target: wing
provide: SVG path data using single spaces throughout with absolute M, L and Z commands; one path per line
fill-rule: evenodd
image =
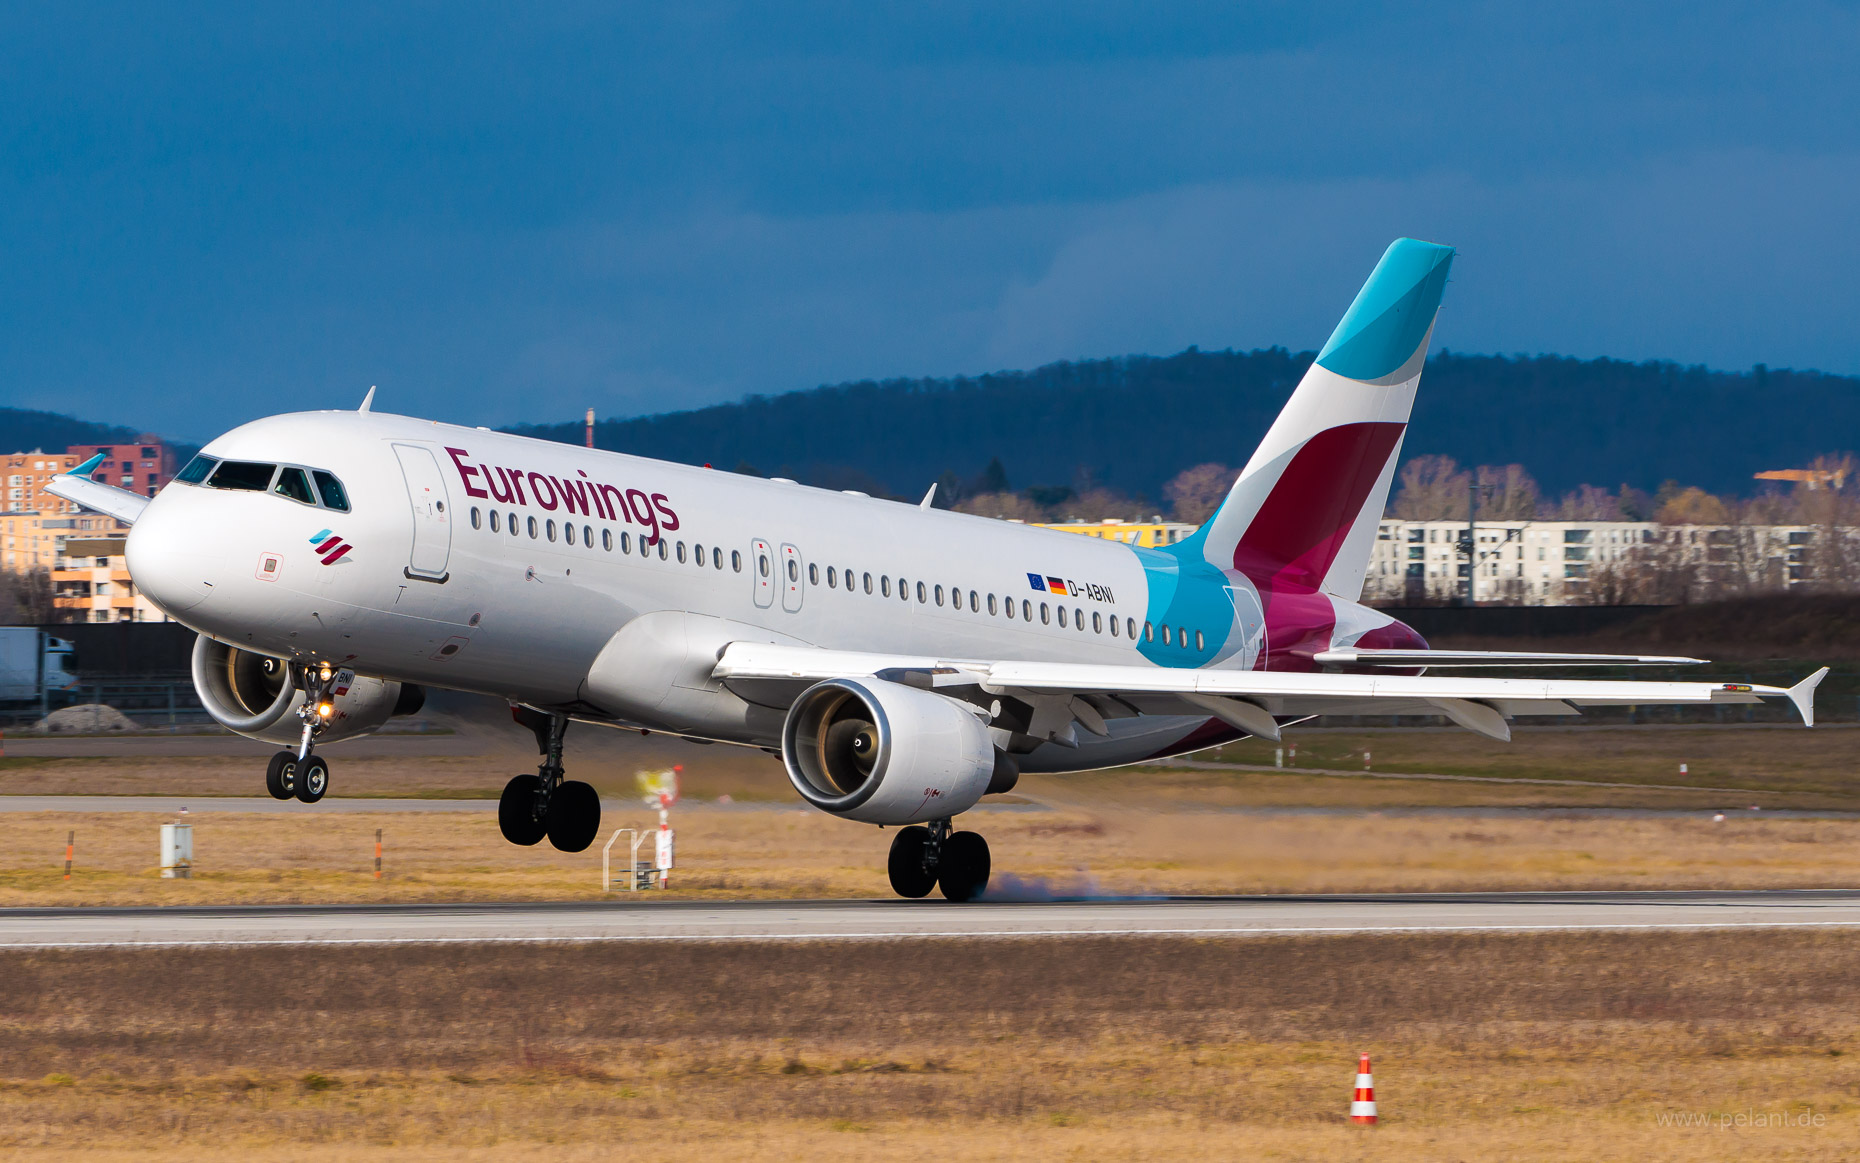
M 712 676 L 756 703 L 784 706 L 809 686 L 826 678 L 873 676 L 983 702 L 1012 698 L 1033 709 L 1036 721 L 1052 726 L 1059 710 L 1064 722 L 1034 735 L 1064 740 L 1075 721 L 1095 734 L 1105 734 L 1104 719 L 1138 715 L 1212 715 L 1249 734 L 1277 740 L 1282 720 L 1325 714 L 1439 714 L 1470 730 L 1506 741 L 1513 715 L 1576 715 L 1583 706 L 1743 704 L 1778 698 L 1790 700 L 1808 726 L 1813 724 L 1813 691 L 1829 671 L 1825 667 L 1791 688 L 1735 683 L 1452 677 L 1208 670 L 1068 663 L 974 660 L 834 651 L 763 643 L 733 642 L 722 651 Z
M 1454 650 L 1421 650 L 1342 648 L 1313 654 L 1314 661 L 1322 665 L 1345 665 L 1411 668 L 1416 667 L 1440 668 L 1554 666 L 1675 666 L 1704 664 L 1707 660 L 1682 656 L 1670 656 Z
M 47 492 L 132 525 L 149 503 L 149 497 L 91 479 L 90 475 L 103 460 L 103 454 L 99 454 L 68 472 L 56 475 L 45 487 Z

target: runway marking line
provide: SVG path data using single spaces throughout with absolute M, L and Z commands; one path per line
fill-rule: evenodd
M 1859 920 L 1800 921 L 1700 922 L 1542 925 L 1340 926 L 1230 928 L 987 930 L 778 934 L 606 934 L 575 936 L 395 937 L 237 939 L 231 940 L 134 940 L 50 942 L 0 942 L 0 949 L 225 947 L 276 945 L 363 945 L 589 943 L 628 941 L 682 941 L 689 942 L 883 940 L 978 937 L 1005 938 L 1188 936 L 1248 937 L 1265 935 L 1415 933 L 1700 930 L 1759 928 L 1835 927 L 1860 928 Z

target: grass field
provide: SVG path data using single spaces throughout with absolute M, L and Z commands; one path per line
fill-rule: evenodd
M 1349 939 L 1063 939 L 822 943 L 224 949 L 0 953 L 0 1144 L 12 1158 L 246 1158 L 428 1160 L 465 1158 L 1158 1159 L 1183 1157 L 1317 1159 L 1846 1159 L 1860 1139 L 1860 935 L 1802 930 L 1671 934 L 1411 935 Z M 1383 1124 L 1367 1130 L 1344 1120 L 1357 1051 L 1373 1053 Z M 1675 1119 L 1742 1115 L 1767 1127 L 1671 1126 Z
M 1720 823 L 1705 817 L 1565 817 L 1289 814 L 1069 809 L 972 813 L 963 823 L 989 837 L 996 874 L 993 891 L 1010 895 L 1398 891 L 1513 889 L 1834 887 L 1860 884 L 1860 819 L 1768 819 L 1757 813 L 1732 812 Z M 564 855 L 546 844 L 520 849 L 501 840 L 491 811 L 477 813 L 192 813 L 196 859 L 192 880 L 162 880 L 157 872 L 157 816 L 137 813 L 0 813 L 0 906 L 591 898 L 600 894 L 600 851 Z M 889 897 L 883 862 L 892 833 L 796 808 L 675 811 L 680 858 L 669 895 L 723 898 Z M 608 827 L 654 825 L 657 816 L 637 809 L 610 816 Z M 77 865 L 71 882 L 61 878 L 68 832 L 77 832 Z M 375 829 L 384 831 L 386 878 L 372 878 Z

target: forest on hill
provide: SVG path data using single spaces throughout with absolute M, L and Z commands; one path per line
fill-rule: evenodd
M 1314 357 L 1281 349 L 1205 352 L 1194 348 L 1166 357 L 1137 356 L 1070 362 L 980 376 L 861 381 L 693 410 L 597 422 L 598 447 L 913 499 L 940 478 L 947 492 L 1014 490 L 1049 498 L 1099 489 L 1166 511 L 1166 484 L 1196 464 L 1242 465 Z M 1652 493 L 1673 479 L 1731 496 L 1757 493 L 1752 475 L 1860 446 L 1860 378 L 1763 367 L 1733 373 L 1671 363 L 1539 356 L 1466 355 L 1443 350 L 1428 360 L 1403 457 L 1446 456 L 1466 465 L 1525 465 L 1545 496 L 1561 496 L 1589 485 L 1616 494 L 1623 487 Z M 582 423 L 521 425 L 510 430 L 577 444 L 584 438 Z

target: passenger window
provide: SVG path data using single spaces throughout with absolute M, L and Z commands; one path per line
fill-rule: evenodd
M 1067 625 L 1067 613 L 1064 607 L 1062 606 L 1057 609 L 1058 626 L 1064 629 Z
M 940 607 L 944 604 L 944 589 L 940 584 L 934 587 L 934 596 L 936 605 Z M 922 599 L 922 583 L 919 583 L 919 590 L 920 602 Z
M 587 547 L 591 549 L 594 543 L 592 530 L 590 526 L 584 525 L 582 528 L 582 543 Z
M 1195 647 L 1197 651 L 1205 650 L 1203 631 L 1197 630 L 1194 635 L 1195 643 Z
M 1119 619 L 1114 616 L 1109 619 L 1111 635 L 1115 638 L 1120 636 L 1119 631 Z
M 277 466 L 270 464 L 250 462 L 225 461 L 220 463 L 208 482 L 209 487 L 242 491 L 265 491 L 270 485 Z
M 538 523 L 536 518 L 532 516 L 527 519 L 527 529 L 528 535 L 531 539 L 535 539 L 538 534 Z
M 809 585 L 819 585 L 819 571 L 817 565 L 810 563 L 808 570 Z
M 1184 628 L 1178 628 L 1178 644 L 1180 648 L 1186 649 L 1188 645 L 1188 631 Z
M 668 559 L 668 543 L 661 537 L 658 542 L 658 556 L 663 561 Z
M 1094 633 L 1103 633 L 1101 614 L 1095 610 L 1092 615 L 1092 624 Z
M 891 596 L 891 582 L 889 576 L 881 576 L 880 580 L 881 596 L 886 597 Z M 869 578 L 868 580 L 868 593 L 869 591 Z
M 500 514 L 494 510 L 489 511 L 489 527 L 492 532 L 500 532 Z
M 987 598 L 988 613 L 992 616 L 997 614 L 998 608 L 996 595 L 992 593 Z
M 1167 645 L 1171 644 L 1171 632 L 1169 627 L 1164 623 L 1160 628 L 1160 636 L 1163 644 Z
M 695 564 L 701 568 L 707 564 L 706 553 L 703 546 L 700 544 L 694 546 L 693 556 Z
M 732 551 L 731 558 L 733 571 L 738 573 L 742 572 L 742 561 L 740 551 Z
M 301 503 L 315 505 L 315 500 L 305 473 L 301 468 L 286 467 L 281 470 L 272 491 Z M 473 527 L 478 527 L 474 518 Z
M 519 529 L 519 520 L 517 514 L 511 512 L 507 514 L 507 528 L 512 536 L 518 535 Z
M 799 582 L 799 570 L 798 563 L 791 558 L 787 562 L 787 575 L 790 582 Z
M 1148 620 L 1143 625 L 1143 634 L 1145 642 L 1154 642 L 1154 630 L 1152 624 Z
M 1040 613 L 1041 623 L 1045 625 L 1050 623 L 1050 613 L 1048 604 L 1043 602 L 1040 607 Z
M 1024 599 L 1021 602 L 1021 615 L 1023 620 L 1030 622 L 1032 618 L 1030 600 Z
M 553 543 L 556 539 L 556 525 L 552 518 L 545 522 L 545 531 L 547 540 Z
M 612 552 L 613 548 L 613 537 L 611 529 L 603 529 L 602 534 L 602 547 L 604 551 Z
M 926 585 L 921 581 L 916 584 L 916 593 L 918 604 L 927 604 Z
M 979 613 L 981 609 L 978 599 L 978 595 L 976 591 L 970 590 L 968 597 L 969 609 L 973 612 Z
M 318 494 L 324 507 L 339 512 L 350 512 L 350 506 L 344 488 L 333 474 L 320 470 L 313 470 L 313 476 Z
M 1126 626 L 1127 634 L 1133 641 L 1137 636 L 1136 624 L 1134 618 L 1126 618 Z M 1146 635 L 1148 628 L 1148 624 L 1146 621 L 1145 625 Z
M 897 584 L 898 595 L 901 600 L 909 601 L 908 588 L 907 579 L 899 578 Z
M 1074 626 L 1082 633 L 1085 625 L 1084 618 L 1084 614 L 1081 608 L 1075 607 L 1073 612 L 1074 616 Z
M 836 581 L 837 575 L 836 568 L 830 566 L 827 570 L 827 582 L 828 588 L 836 588 Z
M 620 536 L 620 551 L 624 554 L 630 554 L 632 550 L 630 533 L 623 531 Z
M 576 544 L 576 530 L 572 523 L 565 523 L 563 528 L 564 538 L 567 544 L 572 545 Z
M 872 594 L 873 588 L 873 579 L 870 573 L 863 574 L 863 589 L 866 595 Z
M 216 458 L 203 455 L 195 455 L 178 475 L 176 479 L 189 484 L 198 484 L 205 480 L 219 462 Z
M 766 577 L 770 576 L 770 561 L 766 554 L 758 555 L 758 569 L 761 576 Z
M 686 546 L 687 545 L 681 541 L 676 544 L 676 558 L 679 563 L 685 563 L 687 559 Z
M 470 509 L 470 524 L 473 529 L 479 529 L 481 524 L 480 510 L 475 506 Z

